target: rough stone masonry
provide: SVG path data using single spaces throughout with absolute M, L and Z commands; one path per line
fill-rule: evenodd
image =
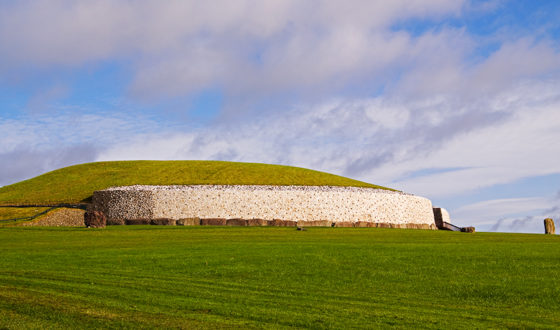
M 215 185 L 171 186 L 155 186 L 137 185 L 135 186 L 115 187 L 94 192 L 92 208 L 103 212 L 107 218 L 107 224 L 124 224 L 127 220 L 164 218 L 171 219 L 199 218 L 204 219 L 251 219 L 297 221 L 329 221 L 333 223 L 356 223 L 391 224 L 403 228 L 435 228 L 431 201 L 425 198 L 400 192 L 370 188 L 317 186 L 261 186 L 257 185 L 237 186 Z

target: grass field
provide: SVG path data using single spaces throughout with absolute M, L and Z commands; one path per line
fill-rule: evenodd
M 358 327 L 471 328 L 507 327 L 520 328 L 552 328 L 560 325 L 560 237 L 544 235 L 482 233 L 470 234 L 437 231 L 359 228 L 310 228 L 306 231 L 275 227 L 186 227 L 114 226 L 103 230 L 58 228 L 0 228 L 0 328 L 182 327 L 191 328 L 250 327 L 261 328 L 354 328 Z
M 388 189 L 383 187 L 331 174 L 297 167 L 263 164 L 214 161 L 116 161 L 90 163 L 72 166 L 56 170 L 31 179 L 0 188 L 0 205 L 14 205 L 76 203 L 89 199 L 94 191 L 104 189 L 113 186 L 123 186 L 139 184 L 150 185 L 200 185 L 204 184 L 223 185 L 317 185 L 370 187 Z

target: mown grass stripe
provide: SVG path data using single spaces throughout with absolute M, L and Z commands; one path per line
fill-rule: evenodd
M 482 233 L 471 235 L 425 231 L 361 228 L 313 228 L 303 233 L 287 228 L 123 228 L 101 230 L 71 229 L 28 229 L 12 228 L 0 230 L 0 287 L 29 301 L 34 292 L 52 299 L 90 305 L 94 309 L 116 311 L 123 315 L 124 321 L 105 319 L 105 325 L 123 324 L 133 328 L 135 314 L 159 318 L 170 325 L 188 322 L 204 327 L 235 326 L 269 328 L 299 327 L 316 328 L 383 327 L 389 326 L 449 328 L 473 327 L 550 327 L 560 322 L 560 315 L 554 312 L 559 306 L 559 289 L 550 279 L 559 275 L 560 240 L 542 235 L 517 235 Z M 94 324 L 86 316 L 67 316 L 83 328 Z M 6 320 L 18 306 L 11 306 L 0 318 Z M 26 306 L 34 313 L 47 313 L 40 307 Z M 140 319 L 136 325 L 151 327 Z M 65 314 L 64 306 L 53 313 Z

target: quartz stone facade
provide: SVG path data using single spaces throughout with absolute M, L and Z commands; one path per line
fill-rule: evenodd
M 214 219 L 247 219 L 278 220 L 307 222 L 316 221 L 327 221 L 331 223 L 365 223 L 392 224 L 401 228 L 421 228 L 434 227 L 434 214 L 430 199 L 394 191 L 368 188 L 317 186 L 239 186 L 199 185 L 197 186 L 136 186 L 116 187 L 94 192 L 92 208 L 103 212 L 107 218 L 107 224 L 125 224 L 127 220 L 144 219 L 183 219 L 187 218 Z

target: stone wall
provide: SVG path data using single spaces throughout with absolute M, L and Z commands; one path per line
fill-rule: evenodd
M 80 209 L 72 208 L 58 208 L 52 210 L 45 214 L 31 221 L 21 223 L 21 226 L 55 226 L 84 227 L 84 210 Z
M 443 208 L 433 208 L 434 218 L 436 227 L 442 230 L 445 226 L 444 225 L 445 221 L 446 223 L 450 223 L 450 218 L 449 214 L 447 210 Z
M 255 219 L 272 220 L 277 219 L 293 221 L 313 221 L 326 220 L 334 222 L 360 222 L 393 224 L 398 225 L 413 224 L 434 225 L 434 216 L 431 201 L 425 198 L 404 193 L 370 188 L 307 186 L 129 186 L 125 187 L 115 187 L 93 193 L 93 208 L 104 212 L 107 217 L 108 224 L 123 224 L 130 219 L 157 219 L 161 218 L 174 219 L 194 218 L 223 219 Z
M 103 212 L 107 218 L 107 225 L 120 225 L 125 224 L 125 219 L 136 219 L 140 218 L 153 219 L 156 199 L 153 191 L 144 189 L 109 189 L 111 190 L 95 191 L 93 195 L 93 209 L 98 210 Z

